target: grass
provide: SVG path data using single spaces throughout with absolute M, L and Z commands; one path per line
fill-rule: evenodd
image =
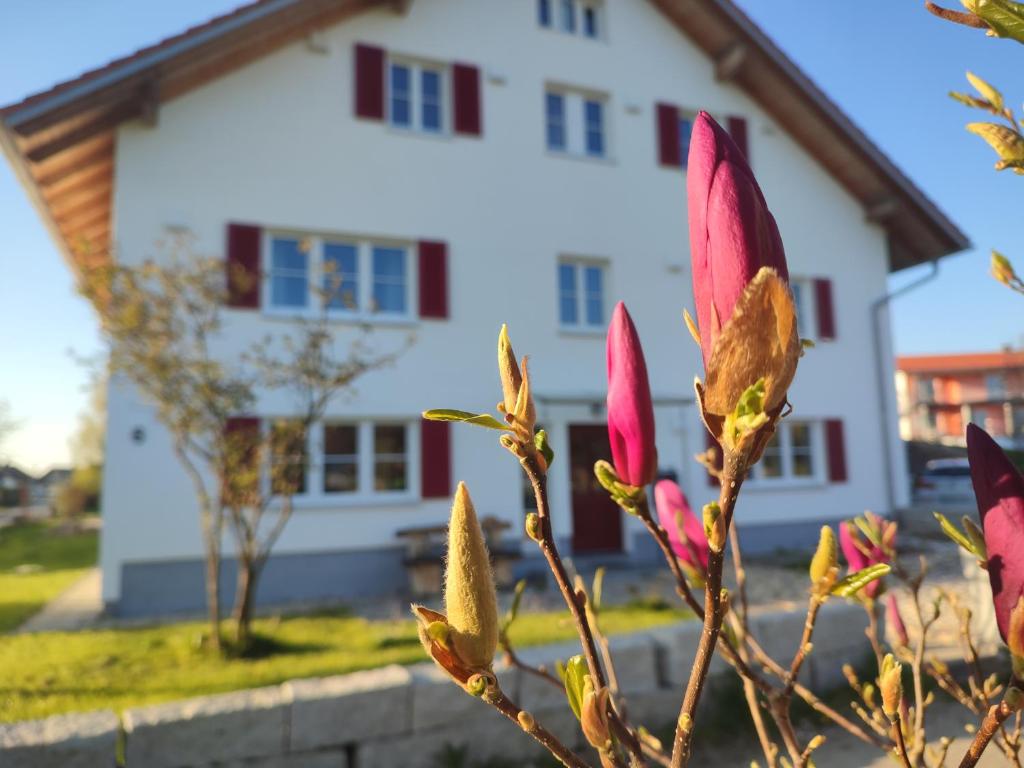
M 17 627 L 70 585 L 97 561 L 97 532 L 59 533 L 53 523 L 28 523 L 0 529 L 0 632 L 9 632 Z M 19 572 L 19 566 L 32 566 Z
M 0 641 L 0 722 L 33 719 L 66 712 L 108 708 L 119 710 L 139 705 L 280 683 L 289 679 L 340 674 L 392 663 L 407 664 L 425 660 L 412 620 L 372 621 L 335 612 L 308 616 L 257 620 L 254 628 L 267 652 L 261 657 L 242 659 L 219 659 L 201 646 L 205 625 L 197 622 L 171 624 L 154 627 L 8 636 Z M 510 632 L 517 647 L 571 639 L 576 635 L 566 612 L 521 614 Z M 602 628 L 610 635 L 679 621 L 686 613 L 639 603 L 602 610 Z

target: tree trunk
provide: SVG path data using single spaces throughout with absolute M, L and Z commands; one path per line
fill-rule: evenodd
M 211 647 L 220 654 L 222 647 L 220 629 L 220 603 L 219 596 L 220 574 L 220 558 L 218 549 L 208 544 L 206 551 L 206 571 L 205 588 Z
M 251 629 L 257 584 L 262 564 L 250 557 L 240 556 L 238 562 L 237 581 L 232 619 L 234 624 L 234 638 L 237 652 L 244 654 L 249 648 L 251 640 Z

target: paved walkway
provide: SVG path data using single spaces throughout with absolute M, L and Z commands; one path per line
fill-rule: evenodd
M 96 624 L 102 612 L 101 583 L 101 576 L 99 568 L 93 568 L 18 628 L 17 633 L 53 631 L 71 631 L 80 629 Z

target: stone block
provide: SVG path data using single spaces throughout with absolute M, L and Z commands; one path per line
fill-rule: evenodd
M 111 710 L 85 713 L 57 716 L 39 720 L 0 725 L 0 764 L 6 768 L 107 768 L 115 765 L 119 720 Z
M 660 647 L 651 635 L 643 634 L 634 634 L 609 637 L 610 652 L 615 668 L 620 689 L 624 695 L 656 690 L 660 684 Z
M 411 700 L 411 726 L 413 731 L 419 732 L 472 721 L 488 714 L 489 706 L 467 693 L 434 664 L 416 664 L 408 668 L 412 679 Z M 494 669 L 502 689 L 514 701 L 518 692 L 518 672 L 497 663 Z
M 412 729 L 412 674 L 405 668 L 395 664 L 383 668 L 334 677 L 290 681 L 282 686 L 285 698 L 291 705 L 290 731 L 288 747 L 289 752 L 299 752 L 352 743 L 358 741 L 405 733 Z
M 679 688 L 686 685 L 700 639 L 703 624 L 695 619 L 667 626 L 648 629 L 647 633 L 658 647 L 659 670 L 659 682 L 662 687 Z M 708 674 L 716 674 L 723 669 L 723 663 L 716 654 Z
M 289 707 L 280 687 L 276 686 L 217 695 L 127 710 L 124 714 L 124 726 L 126 734 L 126 761 L 129 768 L 186 768 L 255 757 L 266 758 L 285 754 Z
M 357 768 L 433 768 L 445 764 L 443 755 L 461 753 L 466 765 L 475 765 L 492 758 L 526 761 L 542 754 L 543 749 L 514 723 L 480 701 L 474 702 L 484 709 L 475 715 L 472 722 L 431 728 L 400 737 L 368 741 L 359 745 L 356 755 Z
M 345 751 L 331 750 L 333 751 L 310 752 L 281 755 L 265 758 L 257 758 L 217 764 L 217 768 L 349 768 L 348 757 Z

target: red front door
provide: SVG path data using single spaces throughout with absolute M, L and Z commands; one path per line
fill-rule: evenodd
M 594 463 L 599 459 L 610 460 L 610 449 L 606 427 L 601 425 L 570 425 L 569 429 L 571 485 L 573 521 L 573 551 L 577 553 L 622 551 L 622 530 L 621 511 L 594 477 Z

